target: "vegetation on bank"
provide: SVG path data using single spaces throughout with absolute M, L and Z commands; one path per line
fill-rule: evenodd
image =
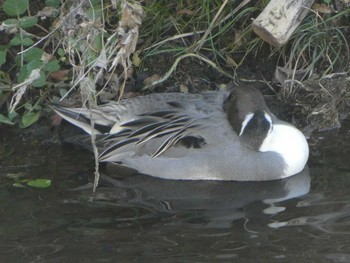
M 313 129 L 337 126 L 342 118 L 348 117 L 348 107 L 350 103 L 349 56 L 350 30 L 349 25 L 350 11 L 349 0 L 319 0 L 285 46 L 278 48 L 271 47 L 254 34 L 251 23 L 269 1 L 201 0 L 162 1 L 92 0 L 66 1 L 56 0 L 3 0 L 0 12 L 0 67 L 0 125 L 17 125 L 22 128 L 29 127 L 51 111 L 49 105 L 60 101 L 70 105 L 92 107 L 102 101 L 145 92 L 176 90 L 184 92 L 218 88 L 215 84 L 233 81 L 238 84 L 262 82 L 284 102 L 289 105 L 288 110 L 291 115 L 303 114 L 304 126 L 310 125 Z

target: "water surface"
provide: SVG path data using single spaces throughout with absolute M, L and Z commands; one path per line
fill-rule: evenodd
M 35 139 L 31 136 L 13 134 L 8 131 L 1 131 L 0 164 L 0 262 L 197 262 L 350 262 L 350 124 L 345 124 L 341 129 L 317 134 L 310 140 L 311 154 L 308 168 L 300 174 L 284 180 L 254 183 L 218 182 L 183 182 L 169 181 L 141 175 L 126 176 L 121 173 L 109 172 L 94 197 L 89 186 L 94 168 L 94 162 L 90 153 L 76 147 Z M 23 188 L 13 187 L 14 177 L 25 178 L 51 178 L 52 186 L 46 189 Z

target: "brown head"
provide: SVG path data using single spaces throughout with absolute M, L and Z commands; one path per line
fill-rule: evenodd
M 233 88 L 233 89 L 224 103 L 224 109 L 227 114 L 230 123 L 236 133 L 241 139 L 246 146 L 258 151 L 263 141 L 272 128 L 272 122 L 273 116 L 266 104 L 264 98 L 260 92 L 255 88 L 247 86 Z

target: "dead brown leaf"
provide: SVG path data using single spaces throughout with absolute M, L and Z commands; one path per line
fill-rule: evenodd
M 69 74 L 69 70 L 59 70 L 61 71 L 52 72 L 48 75 L 55 81 L 63 81 L 68 74 Z
M 334 6 L 323 4 L 314 4 L 312 7 L 313 10 L 319 13 L 328 14 L 334 13 L 336 12 L 333 7 Z
M 149 86 L 154 82 L 160 79 L 160 75 L 159 74 L 155 74 L 147 78 L 143 81 L 143 85 L 145 86 Z

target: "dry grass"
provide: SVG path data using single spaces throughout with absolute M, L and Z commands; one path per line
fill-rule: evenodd
M 350 117 L 350 113 L 349 109 L 350 105 L 350 75 L 347 73 L 338 73 L 323 76 L 322 78 L 316 80 L 296 81 L 291 81 L 285 84 L 284 88 L 280 90 L 279 97 L 283 102 L 295 111 L 295 115 L 299 114 L 299 122 L 303 119 L 304 129 L 309 131 L 330 129 L 340 127 L 341 121 Z

